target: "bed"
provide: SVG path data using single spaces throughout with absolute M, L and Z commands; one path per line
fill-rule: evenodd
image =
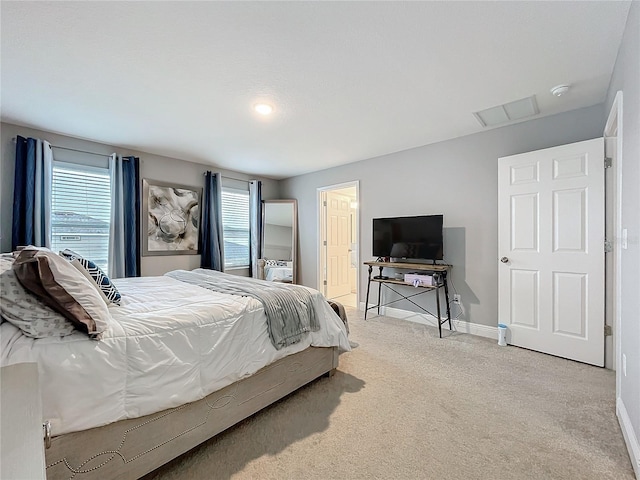
M 269 266 L 265 266 L 265 280 L 270 281 L 276 281 L 280 282 L 291 283 L 293 278 L 293 270 L 291 267 Z
M 319 292 L 301 286 L 309 295 L 319 327 L 291 345 L 276 348 L 270 338 L 263 304 L 254 298 L 217 292 L 167 276 L 113 280 L 122 295 L 121 305 L 108 307 L 113 321 L 99 342 L 78 331 L 64 337 L 34 339 L 26 336 L 8 321 L 0 325 L 1 365 L 25 362 L 37 362 L 43 401 L 43 419 L 50 422 L 52 435 L 50 447 L 46 449 L 47 479 L 138 478 L 322 375 L 331 374 L 338 364 L 338 353 L 350 349 L 344 324 Z M 200 270 L 200 275 L 216 283 L 226 274 Z M 278 288 L 293 288 L 287 284 Z
M 258 264 L 258 278 L 270 281 L 289 283 L 293 283 L 293 261 L 288 261 L 259 259 Z

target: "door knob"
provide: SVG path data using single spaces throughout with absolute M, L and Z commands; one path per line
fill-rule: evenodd
M 510 260 L 506 257 L 503 257 L 499 260 L 503 263 L 508 263 L 509 261 Z

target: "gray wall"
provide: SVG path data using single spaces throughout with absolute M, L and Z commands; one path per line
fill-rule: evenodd
M 360 262 L 372 259 L 372 218 L 377 217 L 444 213 L 445 261 L 453 265 L 452 278 L 466 312 L 465 319 L 475 323 L 495 326 L 497 322 L 498 289 L 497 161 L 499 157 L 575 142 L 602 136 L 603 104 L 587 108 L 505 127 L 283 180 L 281 184 L 282 197 L 298 199 L 299 225 L 299 283 L 317 288 L 317 188 L 359 179 L 360 233 Z M 366 290 L 366 269 L 361 266 L 359 301 L 364 302 Z M 416 310 L 410 303 L 402 301 L 393 306 L 407 310 Z M 429 296 L 423 296 L 423 305 L 433 311 Z
M 207 170 L 221 171 L 223 175 L 247 180 L 255 178 L 245 174 L 223 170 L 210 166 L 146 153 L 120 147 L 98 143 L 6 123 L 0 123 L 0 173 L 1 177 L 0 186 L 0 251 L 5 252 L 11 249 L 11 232 L 14 176 L 15 146 L 13 139 L 17 135 L 39 138 L 49 141 L 53 145 L 89 151 L 108 155 L 114 152 L 125 155 L 135 155 L 141 159 L 141 177 L 154 180 L 169 181 L 185 185 L 204 186 L 203 173 Z M 177 255 L 175 256 L 154 256 L 142 257 L 141 265 L 142 275 L 146 276 L 159 275 L 174 269 L 192 269 L 200 266 L 200 255 Z M 278 181 L 264 178 L 257 178 L 263 181 L 262 192 L 264 199 L 280 199 Z M 238 182 L 223 178 L 223 183 L 228 182 L 230 187 L 239 187 Z M 232 273 L 249 274 L 247 270 L 237 270 Z M 87 158 L 100 159 L 100 157 L 84 156 Z M 61 154 L 65 151 L 59 150 Z
M 617 91 L 623 90 L 623 109 L 622 132 L 623 139 L 622 164 L 622 227 L 628 229 L 628 248 L 621 251 L 622 258 L 621 313 L 621 323 L 619 327 L 621 338 L 621 353 L 627 356 L 627 375 L 617 372 L 621 380 L 621 398 L 629 415 L 636 439 L 640 439 L 640 91 L 640 2 L 633 2 L 629 12 L 626 29 L 618 55 L 608 93 L 603 123 L 608 115 Z

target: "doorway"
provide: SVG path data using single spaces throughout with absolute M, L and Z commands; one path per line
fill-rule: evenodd
M 359 182 L 355 181 L 330 186 L 318 188 L 318 216 L 319 220 L 318 261 L 318 282 L 319 290 L 329 299 L 335 300 L 346 306 L 357 308 L 358 304 L 359 278 L 358 272 L 359 254 Z

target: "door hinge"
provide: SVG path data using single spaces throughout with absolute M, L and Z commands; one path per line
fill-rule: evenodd
M 323 283 L 324 286 L 328 285 L 327 284 L 327 280 L 324 280 Z
M 605 240 L 604 245 L 604 251 L 605 253 L 609 253 L 613 252 L 613 246 L 612 242 L 608 241 Z
M 607 168 L 611 168 L 612 166 L 612 158 L 608 157 L 605 157 L 604 160 L 604 167 Z
M 609 325 L 605 325 L 604 328 L 604 335 L 607 336 L 612 336 L 612 327 Z
M 323 246 L 327 246 L 327 242 L 325 239 L 323 242 Z
M 327 205 L 327 201 L 323 201 L 323 206 L 326 207 Z

